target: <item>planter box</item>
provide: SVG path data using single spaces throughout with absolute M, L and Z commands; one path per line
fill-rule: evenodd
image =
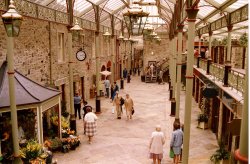
M 198 128 L 203 129 L 203 130 L 208 129 L 208 123 L 203 122 L 199 122 L 201 123 L 198 123 Z

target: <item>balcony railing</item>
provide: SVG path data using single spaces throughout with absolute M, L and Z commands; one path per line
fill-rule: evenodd
M 224 81 L 224 77 L 225 71 L 223 66 L 215 63 L 213 63 L 210 65 L 211 71 L 210 70 L 211 74 L 211 75 L 215 77 L 218 81 L 223 82 Z
M 244 88 L 245 74 L 239 72 L 231 69 L 231 71 L 229 73 L 229 84 L 232 89 L 234 88 L 235 89 L 243 94 L 244 92 Z
M 228 71 L 228 84 L 231 89 L 235 89 L 236 91 L 241 93 L 243 96 L 244 90 L 244 88 L 245 74 L 241 72 L 237 71 L 233 69 L 230 69 L 229 73 Z M 213 76 L 214 80 L 217 80 L 223 83 L 224 83 L 225 71 L 225 67 L 222 65 L 215 63 L 211 63 L 210 65 L 209 74 Z M 199 62 L 199 68 L 202 69 L 207 72 L 207 63 L 208 63 L 206 59 L 201 59 L 200 57 Z M 195 56 L 194 61 L 194 65 L 198 66 L 197 65 L 198 60 Z

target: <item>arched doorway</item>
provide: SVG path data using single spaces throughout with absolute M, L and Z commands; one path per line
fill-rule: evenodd
M 105 71 L 106 69 L 105 65 L 102 65 L 101 70 L 101 71 Z M 101 78 L 101 80 L 105 80 L 105 75 L 102 75 Z
M 111 73 L 111 61 L 108 61 L 107 66 L 107 71 L 110 71 Z

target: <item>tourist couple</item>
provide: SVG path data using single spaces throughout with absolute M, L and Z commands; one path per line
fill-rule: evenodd
M 122 97 L 122 96 L 117 95 L 120 93 L 117 91 L 113 101 L 113 105 L 115 105 L 117 114 L 117 119 L 121 119 L 122 111 L 122 105 L 124 104 L 125 106 L 127 118 L 127 120 L 132 119 L 133 109 L 134 111 L 134 105 L 133 101 L 130 97 L 129 94 L 126 94 L 126 96 L 125 101 Z

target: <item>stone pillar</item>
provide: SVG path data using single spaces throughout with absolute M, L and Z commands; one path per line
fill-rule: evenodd
M 212 44 L 212 35 L 213 33 L 210 29 L 209 34 L 209 51 L 208 58 L 211 58 Z
M 222 133 L 222 126 L 223 112 L 223 105 L 222 101 L 220 101 L 219 112 L 219 116 L 218 131 L 218 141 L 222 140 L 221 139 Z
M 213 59 L 209 58 L 207 60 L 207 69 L 206 74 L 209 75 L 210 73 L 210 65 L 212 60 Z
M 16 88 L 15 84 L 15 80 L 14 73 L 15 75 L 14 66 L 14 38 L 12 37 L 8 37 L 7 35 L 7 61 L 8 75 L 9 95 L 11 115 L 12 132 L 13 150 L 14 155 L 15 159 L 14 162 L 20 162 L 20 158 L 18 158 L 19 155 L 18 128 L 17 112 L 16 105 L 16 95 L 15 88 Z
M 202 56 L 198 56 L 197 61 L 197 68 L 200 68 L 199 65 L 201 57 Z
M 187 20 L 188 22 L 188 41 L 189 39 L 188 46 L 187 64 L 186 77 L 186 87 L 185 106 L 185 110 L 184 123 L 185 127 L 184 134 L 183 149 L 183 153 L 182 160 L 184 164 L 188 164 L 189 154 L 190 131 L 191 121 L 192 98 L 193 82 L 193 72 L 194 54 L 193 56 L 194 50 L 194 44 L 195 30 L 195 26 L 196 16 L 199 10 L 200 9 L 194 8 L 188 8 L 186 9 L 188 18 Z
M 201 53 L 201 35 L 199 35 L 199 56 L 202 56 L 200 55 Z
M 183 24 L 179 24 L 181 25 L 178 25 L 178 48 L 177 63 L 176 62 L 177 66 L 177 76 L 176 93 L 176 108 L 175 121 L 181 122 L 180 121 L 179 115 L 180 105 L 180 98 L 181 82 L 181 75 L 182 59 L 182 33 L 184 25 Z
M 238 148 L 235 152 L 235 157 L 239 162 L 237 163 L 242 164 L 248 163 L 248 127 L 248 112 L 249 108 L 248 101 L 249 96 L 248 93 L 248 84 L 249 80 L 248 76 L 245 76 L 245 81 L 244 98 L 244 106 L 242 115 L 241 128 L 240 135 L 240 139 L 239 150 Z M 246 53 L 246 70 L 247 74 L 249 72 L 248 61 L 248 56 Z M 247 49 L 246 47 L 246 51 L 247 53 Z
M 177 51 L 176 53 L 177 43 L 177 37 L 174 37 L 173 42 L 172 49 L 173 47 L 173 64 L 172 68 L 173 68 L 172 72 L 173 76 L 172 79 L 173 77 L 172 88 L 172 92 L 171 107 L 171 112 L 170 116 L 175 116 L 176 104 L 176 98 L 175 100 L 176 96 L 175 94 L 176 90 L 176 55 Z
M 100 77 L 100 72 L 99 74 L 100 70 L 100 67 L 99 69 L 100 65 L 100 56 L 99 58 L 100 52 L 100 37 L 99 32 L 96 32 L 95 35 L 95 49 L 96 65 L 96 82 L 97 92 L 97 96 L 100 96 L 100 86 L 98 85 L 99 83 Z
M 115 49 L 116 45 L 115 47 L 116 40 L 115 36 L 112 36 L 111 41 L 111 84 L 115 83 L 114 82 L 115 77 L 114 79 L 115 71 L 114 64 L 115 62 L 115 51 L 116 53 Z
M 224 82 L 223 86 L 226 87 L 228 86 L 228 75 L 231 68 L 231 34 L 233 27 L 232 25 L 228 25 L 227 28 L 228 28 L 228 32 L 227 45 L 227 52 L 226 61 L 224 75 Z
M 70 101 L 70 127 L 71 129 L 76 131 L 77 127 L 76 129 L 76 120 L 74 112 L 74 98 L 73 81 L 73 67 L 72 54 L 73 56 L 72 51 L 72 32 L 70 31 L 68 31 L 68 43 L 67 41 L 68 47 L 68 52 L 67 52 L 69 56 L 69 83 L 70 93 L 69 91 L 70 97 L 69 95 Z
M 173 48 L 171 48 L 170 51 L 170 55 L 169 62 L 170 60 L 169 69 L 171 83 L 170 88 L 173 84 Z M 173 39 L 171 39 L 170 43 L 170 47 L 173 47 Z
M 128 60 L 128 70 L 131 70 L 132 68 L 131 65 L 132 67 L 131 63 L 132 59 L 131 61 L 132 55 L 132 41 L 129 41 L 129 47 Z M 133 70 L 132 69 L 132 74 L 133 74 Z

